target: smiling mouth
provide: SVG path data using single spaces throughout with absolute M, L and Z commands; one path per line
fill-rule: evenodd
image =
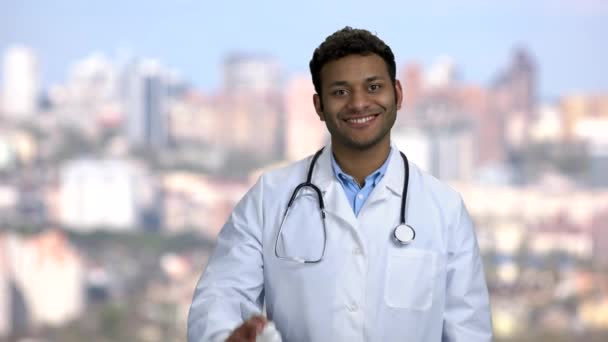
M 356 118 L 352 118 L 344 120 L 345 121 L 349 123 L 359 124 L 363 124 L 368 122 L 371 121 L 376 118 L 379 114 L 375 114 L 367 116 Z

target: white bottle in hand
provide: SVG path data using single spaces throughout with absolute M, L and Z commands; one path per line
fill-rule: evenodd
M 276 328 L 275 324 L 273 322 L 269 321 L 265 326 L 261 333 L 256 337 L 256 342 L 282 342 L 282 338 L 281 338 L 280 334 Z

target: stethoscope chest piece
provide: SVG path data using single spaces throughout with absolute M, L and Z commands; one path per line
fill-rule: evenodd
M 399 244 L 406 245 L 412 242 L 415 238 L 415 231 L 410 225 L 404 224 L 400 224 L 394 229 L 393 236 L 394 238 Z

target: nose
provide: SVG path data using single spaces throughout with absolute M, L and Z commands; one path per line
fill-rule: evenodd
M 370 103 L 368 95 L 366 91 L 361 90 L 357 90 L 352 92 L 352 94 L 350 98 L 349 106 L 352 111 L 361 112 L 367 110 L 370 105 Z

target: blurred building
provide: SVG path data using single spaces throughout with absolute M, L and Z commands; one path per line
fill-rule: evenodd
M 31 226 L 37 227 L 47 223 L 46 192 L 47 188 L 45 176 L 40 172 L 34 171 L 29 173 L 29 170 L 21 174 L 18 184 L 19 198 L 17 206 L 17 219 L 15 223 L 24 227 Z
M 128 67 L 125 73 L 123 99 L 127 125 L 127 134 L 130 143 L 133 147 L 153 149 L 165 147 L 168 143 L 169 131 L 170 86 L 171 81 L 169 72 L 162 67 L 158 61 L 152 60 L 145 60 L 134 64 Z
M 608 120 L 608 95 L 590 95 L 577 94 L 565 96 L 560 103 L 560 108 L 563 114 L 564 130 L 565 138 L 570 140 L 575 138 L 581 131 L 581 129 L 576 127 L 583 121 L 588 120 Z
M 247 190 L 247 184 L 220 180 L 198 174 L 181 172 L 173 172 L 164 175 L 162 188 L 164 195 L 164 227 L 168 233 L 177 233 L 187 231 L 193 231 L 210 238 L 215 238 L 226 221 L 236 204 Z
M 8 171 L 12 170 L 16 167 L 18 163 L 18 159 L 16 151 L 16 147 L 14 143 L 14 131 L 0 126 L 0 170 L 4 171 Z
M 482 167 L 488 165 L 494 165 L 505 161 L 505 142 L 503 129 L 503 119 L 500 113 L 494 110 L 493 104 L 494 100 L 492 93 L 483 87 L 472 85 L 462 85 L 457 90 L 458 103 L 462 111 L 464 118 L 470 123 L 473 130 L 476 141 L 476 165 Z
M 529 307 L 520 302 L 524 299 L 514 298 L 510 298 L 507 300 L 492 298 L 492 304 L 491 309 L 492 315 L 493 333 L 496 337 L 506 339 L 511 339 L 527 329 L 527 320 L 523 320 L 522 317 L 526 317 L 529 313 Z
M 424 89 L 430 90 L 443 89 L 454 86 L 456 81 L 458 80 L 458 74 L 454 60 L 448 56 L 441 56 L 427 69 L 424 75 Z
M 0 125 L 0 173 L 6 176 L 11 175 L 18 171 L 31 166 L 38 160 L 39 154 L 39 146 L 38 142 L 32 134 L 24 130 L 8 125 L 4 126 Z M 0 215 L 0 222 L 4 221 L 2 215 Z M 16 179 L 10 176 L 8 178 Z M 0 208 L 3 207 L 1 203 Z M 2 201 L 0 198 L 0 204 Z
M 59 188 L 59 211 L 60 223 L 75 230 L 88 231 L 99 229 L 122 231 L 132 231 L 138 229 L 144 222 L 143 214 L 145 208 L 155 204 L 156 192 L 153 187 L 146 169 L 142 166 L 126 160 L 104 160 L 83 159 L 70 162 L 64 165 L 61 170 Z
M 102 54 L 92 54 L 72 66 L 66 86 L 63 103 L 57 103 L 63 121 L 70 123 L 93 134 L 98 125 L 114 127 L 122 123 L 122 110 L 119 93 L 119 75 L 118 71 L 111 61 Z
M 153 281 L 146 287 L 144 295 L 145 305 L 141 311 L 152 312 L 162 309 L 165 315 L 146 315 L 146 321 L 137 334 L 142 341 L 187 341 L 187 334 L 186 329 L 189 309 L 192 299 L 192 292 L 195 287 L 199 277 L 199 272 L 194 263 L 185 256 L 172 254 L 166 254 L 161 257 L 159 265 L 162 271 L 163 281 Z M 165 329 L 168 327 L 181 327 L 177 329 Z M 207 257 L 203 255 L 205 264 Z
M 204 145 L 218 145 L 226 133 L 220 129 L 224 127 L 223 123 L 226 119 L 222 114 L 218 107 L 217 100 L 197 93 L 192 93 L 175 100 L 170 109 L 170 135 L 172 142 L 179 146 L 187 144 Z
M 582 323 L 590 330 L 599 330 L 597 331 L 605 330 L 608 325 L 608 298 L 605 297 L 598 300 L 596 298 L 585 300 L 583 302 L 579 308 L 579 318 Z
M 85 308 L 83 260 L 69 243 L 65 235 L 57 230 L 50 230 L 33 237 L 26 239 L 14 237 L 8 247 L 9 261 L 16 287 L 23 296 L 28 322 L 34 327 L 50 326 L 55 327 L 61 326 L 80 317 Z
M 175 311 L 176 315 L 175 320 L 177 326 L 187 326 L 188 314 L 192 299 L 192 289 L 195 288 L 199 279 L 198 270 L 191 260 L 179 255 L 166 255 L 161 258 L 161 266 L 169 281 L 165 293 L 169 294 L 164 298 L 168 297 L 177 308 Z M 156 298 L 152 297 L 151 300 L 158 300 L 163 297 L 156 296 Z M 184 340 L 188 338 L 184 335 L 182 338 L 177 338 L 177 340 Z M 204 261 L 206 265 L 206 257 Z
M 535 62 L 529 51 L 523 48 L 517 48 L 513 54 L 510 63 L 504 72 L 499 75 L 494 85 L 495 89 L 505 95 L 505 111 L 509 113 L 519 112 L 524 114 L 527 122 L 531 122 L 537 102 L 537 67 Z
M 562 141 L 564 136 L 563 131 L 563 125 L 561 112 L 559 108 L 555 106 L 545 104 L 541 106 L 538 111 L 538 116 L 533 124 L 531 128 L 530 137 L 532 141 L 539 143 L 548 143 L 552 142 L 554 143 Z
M 408 115 L 410 123 L 396 128 L 392 137 L 403 140 L 409 144 L 414 144 L 419 147 L 411 147 L 403 146 L 404 151 L 413 156 L 415 162 L 417 157 L 421 167 L 433 175 L 444 180 L 468 180 L 472 178 L 475 168 L 478 164 L 479 146 L 476 142 L 478 138 L 475 124 L 479 114 L 470 114 L 462 99 L 460 88 L 453 86 L 449 82 L 435 89 L 426 91 L 422 98 L 417 101 L 417 106 L 412 110 L 404 111 L 399 115 Z M 424 157 L 419 154 L 426 154 Z
M 227 57 L 224 63 L 224 76 L 221 100 L 222 116 L 225 120 L 222 129 L 222 144 L 230 148 L 247 152 L 253 157 L 261 161 L 270 161 L 283 158 L 285 145 L 285 117 L 282 94 L 282 74 L 278 63 L 269 57 L 238 54 Z
M 608 95 L 571 95 L 563 98 L 560 107 L 563 112 L 564 131 L 564 138 L 570 142 L 583 142 L 587 148 L 589 159 L 587 167 L 588 171 L 586 175 L 588 185 L 594 187 L 608 187 L 608 180 L 605 175 L 608 169 L 608 135 L 606 134 L 608 127 Z
M 476 158 L 475 141 L 471 127 L 464 123 L 441 128 L 433 132 L 432 172 L 437 178 L 448 181 L 461 180 L 471 180 L 473 176 Z
M 400 150 L 407 154 L 408 159 L 417 164 L 420 168 L 438 178 L 447 181 L 459 180 L 464 181 L 469 180 L 473 177 L 475 161 L 475 150 L 473 132 L 469 127 L 460 125 L 454 126 L 421 129 L 411 128 L 403 128 L 393 131 L 392 139 Z
M 11 302 L 12 302 L 10 286 L 10 278 L 8 253 L 6 253 L 5 238 L 4 233 L 0 232 L 0 340 L 5 340 L 11 332 L 12 319 L 11 314 Z
M 472 167 L 476 168 L 480 166 L 493 165 L 504 161 L 504 144 L 503 121 L 501 117 L 494 109 L 492 94 L 483 87 L 464 84 L 459 81 L 459 73 L 453 60 L 448 57 L 441 57 L 424 72 L 417 63 L 407 63 L 401 76 L 403 87 L 403 105 L 398 114 L 396 129 L 417 127 L 425 131 L 437 127 L 458 126 L 465 122 L 473 142 Z
M 495 112 L 500 116 L 503 129 L 502 136 L 509 151 L 515 151 L 521 149 L 528 140 L 530 132 L 530 128 L 535 119 L 535 112 L 537 104 L 537 68 L 536 63 L 529 52 L 526 49 L 518 48 L 514 52 L 510 62 L 504 71 L 499 74 L 492 87 L 492 99 L 491 110 Z
M 21 46 L 14 46 L 7 49 L 4 55 L 3 66 L 3 100 L 2 111 L 8 117 L 15 119 L 23 119 L 28 118 L 37 112 L 40 83 L 40 78 L 39 67 L 37 57 L 33 51 L 27 47 Z
M 607 210 L 608 206 L 608 191 L 587 191 L 580 189 L 549 187 L 545 188 L 532 186 L 524 187 L 490 186 L 471 183 L 452 182 L 451 184 L 462 194 L 468 209 L 473 217 L 491 217 L 497 220 L 504 221 L 515 219 L 525 222 L 536 224 L 542 220 L 548 221 L 563 214 L 573 225 L 586 227 L 590 227 L 592 220 L 597 213 Z
M 587 184 L 592 187 L 597 187 L 608 188 L 608 177 L 605 176 L 608 174 L 608 133 L 608 116 L 605 118 L 591 118 L 581 119 L 576 126 L 574 134 L 577 140 L 583 141 L 587 147 L 589 160 L 588 163 Z
M 313 101 L 313 95 L 315 92 L 310 76 L 298 75 L 290 79 L 286 88 L 285 102 L 285 106 L 287 117 L 286 131 L 287 157 L 290 160 L 298 160 L 316 152 L 320 148 L 329 140 L 329 136 L 326 126 L 320 119 L 314 108 Z
M 505 220 L 495 221 L 492 225 L 491 229 L 493 233 L 491 239 L 492 248 L 496 253 L 502 257 L 507 257 L 508 261 L 513 261 L 517 253 L 520 249 L 526 237 L 526 224 L 516 219 L 511 219 L 509 220 Z
M 543 219 L 531 228 L 530 234 L 529 247 L 534 253 L 547 256 L 552 253 L 559 252 L 585 260 L 591 260 L 593 249 L 593 244 L 591 230 L 588 221 L 586 226 L 582 226 L 576 225 L 570 222 L 569 218 L 562 214 L 556 216 L 548 219 Z
M 421 65 L 411 62 L 404 65 L 400 79 L 403 92 L 403 98 L 402 107 L 407 111 L 416 107 L 422 95 L 424 83 Z M 397 120 L 401 119 L 401 114 Z
M 591 229 L 593 245 L 593 258 L 597 266 L 601 267 L 604 269 L 608 269 L 608 227 L 605 222 L 608 222 L 608 210 L 604 210 L 597 213 L 594 217 L 592 221 L 592 225 Z
M 391 137 L 392 140 L 399 150 L 406 154 L 408 160 L 414 163 L 424 171 L 430 173 L 432 172 L 431 157 L 432 159 L 431 144 L 431 138 L 426 132 L 421 129 L 413 127 L 409 128 L 407 126 L 392 130 Z

